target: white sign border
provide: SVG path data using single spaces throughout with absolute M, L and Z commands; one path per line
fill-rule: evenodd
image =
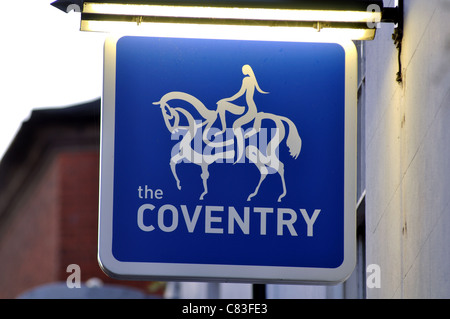
M 344 261 L 338 268 L 322 268 L 234 265 L 200 264 L 123 262 L 116 259 L 112 253 L 113 223 L 114 147 L 115 125 L 115 106 L 116 44 L 121 36 L 112 36 L 106 39 L 104 49 L 104 78 L 101 119 L 99 224 L 98 241 L 98 260 L 101 268 L 108 276 L 119 279 L 141 280 L 229 282 L 252 283 L 319 284 L 335 284 L 343 281 L 351 275 L 356 263 L 356 174 L 357 144 L 356 140 L 357 132 L 357 55 L 355 45 L 351 40 L 335 41 L 325 38 L 318 37 L 313 39 L 296 37 L 287 39 L 283 37 L 282 41 L 333 43 L 340 44 L 345 51 L 345 146 L 344 191 Z M 275 36 L 272 41 L 280 41 L 281 37 Z M 271 41 L 266 35 L 264 39 L 256 40 Z M 245 40 L 255 40 L 253 36 Z M 151 35 L 155 36 L 167 36 L 165 35 Z

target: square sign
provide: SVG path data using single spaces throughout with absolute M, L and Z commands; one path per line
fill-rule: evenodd
M 125 36 L 107 40 L 105 44 L 105 76 L 102 116 L 100 222 L 99 233 L 99 262 L 104 271 L 112 277 L 134 279 L 287 283 L 336 283 L 351 275 L 355 262 L 356 77 L 356 51 L 353 43 L 207 39 Z

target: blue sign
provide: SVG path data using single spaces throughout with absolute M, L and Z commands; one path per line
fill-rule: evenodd
M 356 57 L 354 46 L 348 43 L 223 40 L 128 36 L 107 41 L 105 48 L 105 82 L 103 104 L 99 259 L 104 270 L 112 276 L 194 280 L 218 279 L 247 282 L 335 282 L 345 279 L 353 270 L 355 247 L 355 215 L 354 180 L 356 109 L 355 79 Z

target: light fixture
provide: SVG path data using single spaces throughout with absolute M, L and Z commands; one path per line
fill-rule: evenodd
M 224 30 L 235 33 L 239 37 L 244 26 L 246 31 L 271 32 L 277 37 L 287 30 L 296 32 L 300 31 L 312 34 L 323 34 L 331 36 L 342 35 L 354 40 L 370 40 L 374 38 L 378 22 L 388 22 L 397 23 L 399 19 L 396 8 L 384 8 L 381 0 L 267 0 L 216 0 L 204 1 L 171 0 L 167 1 L 157 0 L 137 0 L 127 1 L 109 0 L 105 1 L 57 0 L 51 4 L 64 11 L 68 12 L 73 10 L 81 12 L 81 31 L 98 31 L 113 32 L 119 30 L 124 33 L 152 32 L 156 29 L 164 29 L 170 37 L 173 25 L 189 33 L 199 29 L 205 38 L 212 34 L 216 37 Z

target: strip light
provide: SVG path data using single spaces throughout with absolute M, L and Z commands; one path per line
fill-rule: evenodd
M 341 41 L 345 39 L 369 39 L 373 38 L 375 34 L 375 30 L 369 29 L 323 29 L 320 31 L 312 27 L 308 28 L 257 26 L 227 25 L 209 25 L 206 29 L 204 25 L 196 24 L 164 23 L 142 23 L 138 25 L 134 22 L 100 21 L 82 21 L 81 26 L 81 30 L 88 31 L 93 31 L 108 32 L 116 34 L 137 35 L 150 35 L 162 37 L 193 38 L 247 40 L 274 41 L 321 41 L 330 42 Z
M 176 29 L 187 37 L 210 37 L 237 38 L 242 37 L 241 33 L 254 35 L 260 32 L 265 32 L 277 37 L 283 37 L 283 33 L 321 37 L 336 37 L 357 40 L 370 40 L 374 38 L 377 24 L 383 17 L 383 2 L 379 0 L 314 0 L 301 0 L 296 1 L 286 0 L 261 1 L 251 0 L 217 0 L 205 1 L 195 0 L 191 1 L 179 0 L 132 0 L 128 1 L 112 0 L 103 1 L 89 0 L 58 0 L 51 4 L 65 11 L 74 9 L 81 12 L 81 31 L 115 32 L 133 34 L 152 34 L 159 33 L 173 34 Z M 226 35 L 235 32 L 241 34 Z
M 90 3 L 88 2 L 84 4 L 83 13 L 87 13 L 117 15 L 117 14 L 139 16 L 169 17 L 186 18 L 201 18 L 224 19 L 249 20 L 265 20 L 288 21 L 318 21 L 341 22 L 372 22 L 381 20 L 381 11 L 344 11 L 332 10 L 328 11 L 318 10 L 271 9 L 259 8 L 214 7 L 184 6 L 154 5 L 123 4 L 101 3 Z

